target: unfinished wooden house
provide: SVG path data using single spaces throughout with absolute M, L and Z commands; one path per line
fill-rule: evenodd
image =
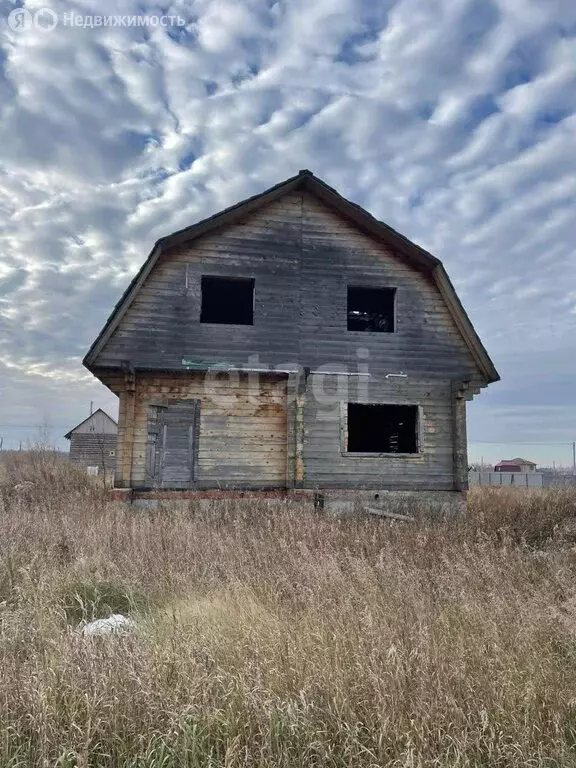
M 467 488 L 466 401 L 499 376 L 463 308 L 440 261 L 341 195 L 307 170 L 195 225 L 160 239 L 111 314 L 83 364 L 120 398 L 116 487 L 130 489 L 133 495 L 161 497 L 169 492 L 291 492 L 329 494 L 364 491 L 377 500 L 386 491 L 452 494 Z
M 74 466 L 82 468 L 92 475 L 107 475 L 115 473 L 118 429 L 117 422 L 101 409 L 98 409 L 68 432 L 64 437 L 70 441 L 69 461 Z

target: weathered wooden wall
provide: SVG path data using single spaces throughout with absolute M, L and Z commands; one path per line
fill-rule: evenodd
M 195 487 L 281 487 L 285 485 L 287 453 L 286 381 L 282 376 L 260 377 L 258 395 L 247 375 L 237 375 L 230 384 L 228 378 L 221 375 L 211 377 L 208 381 L 201 373 L 188 373 L 183 375 L 145 374 L 136 377 L 135 394 L 131 395 L 124 390 L 120 379 L 109 381 L 120 396 L 119 432 L 121 439 L 116 482 L 117 486 L 147 487 L 146 459 L 149 439 L 148 422 L 150 406 L 184 400 L 200 400 L 198 448 L 195 478 Z M 133 413 L 129 403 L 133 396 L 134 402 Z
M 434 380 L 388 380 L 380 378 L 367 382 L 351 380 L 348 385 L 349 397 L 340 402 L 411 404 L 420 406 L 420 423 L 421 451 L 413 456 L 361 456 L 347 455 L 343 449 L 344 437 L 342 433 L 347 418 L 339 404 L 322 405 L 314 395 L 314 387 L 321 388 L 314 376 L 308 384 L 304 409 L 305 419 L 305 436 L 303 449 L 304 471 L 304 487 L 341 488 L 345 487 L 406 490 L 423 488 L 431 490 L 449 490 L 454 488 L 452 420 L 449 382 Z
M 97 466 L 100 473 L 105 470 L 106 472 L 113 471 L 116 466 L 117 434 L 100 434 L 92 432 L 75 432 L 71 435 L 70 442 L 70 447 L 69 460 L 72 465 L 79 467 Z M 114 451 L 114 455 L 110 456 L 110 451 Z
M 349 381 L 352 390 L 360 380 L 362 391 L 349 394 L 349 401 L 421 405 L 423 416 L 423 452 L 413 457 L 350 457 L 341 453 L 341 420 L 325 418 L 331 406 L 317 402 L 311 394 L 315 376 L 309 378 L 297 408 L 294 402 L 271 406 L 264 394 L 261 407 L 246 403 L 241 390 L 232 397 L 229 406 L 203 405 L 199 443 L 199 483 L 208 486 L 266 486 L 415 488 L 450 489 L 465 484 L 465 404 L 455 404 L 455 393 L 463 380 L 480 387 L 485 381 L 431 278 L 339 217 L 309 193 L 292 192 L 242 221 L 164 254 L 94 364 L 103 372 L 127 362 L 137 370 L 136 393 L 126 392 L 121 399 L 119 433 L 121 447 L 118 469 L 119 484 L 145 485 L 146 407 L 153 397 L 199 398 L 203 378 L 193 373 L 170 376 L 183 371 L 183 360 L 244 365 L 356 371 L 359 363 L 371 373 L 369 379 Z M 255 277 L 254 326 L 231 326 L 200 323 L 201 275 Z M 396 287 L 396 333 L 348 332 L 347 327 L 347 285 Z M 406 373 L 407 379 L 386 379 L 386 373 Z
M 325 364 L 356 366 L 358 347 L 367 348 L 372 373 L 403 370 L 411 376 L 478 376 L 477 368 L 432 280 L 342 219 L 308 193 L 291 193 L 246 220 L 164 254 L 97 360 L 96 366 L 115 366 L 128 359 L 135 367 L 180 370 L 183 358 L 245 364 L 251 354 L 259 353 L 262 362 L 274 366 L 290 363 L 314 367 Z M 254 326 L 200 324 L 200 278 L 204 275 L 247 276 L 256 277 Z M 397 287 L 397 332 L 374 334 L 347 331 L 347 284 Z

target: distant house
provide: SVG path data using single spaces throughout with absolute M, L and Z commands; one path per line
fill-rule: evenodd
M 99 408 L 87 418 L 72 429 L 64 437 L 70 441 L 70 452 L 69 459 L 71 464 L 77 467 L 84 468 L 90 475 L 113 474 L 116 467 L 116 457 L 118 425 L 108 414 Z
M 494 466 L 494 472 L 532 472 L 536 470 L 536 464 L 523 458 L 512 458 L 514 459 L 502 460 Z

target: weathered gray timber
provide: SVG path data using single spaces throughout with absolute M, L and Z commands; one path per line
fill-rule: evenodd
M 195 466 L 197 454 L 197 443 L 199 423 L 199 400 L 187 399 L 167 404 L 149 406 L 148 424 L 147 479 L 149 486 L 165 488 L 189 488 L 195 478 Z
M 309 194 L 294 194 L 277 202 L 248 222 L 202 238 L 191 247 L 180 247 L 164 255 L 95 362 L 98 367 L 114 367 L 129 359 L 135 368 L 182 370 L 182 359 L 247 364 L 250 355 L 259 354 L 262 363 L 274 366 L 304 362 L 312 368 L 329 363 L 355 366 L 358 347 L 368 349 L 372 372 L 402 369 L 409 373 L 474 376 L 478 372 L 472 357 L 430 278 L 341 220 Z M 254 326 L 222 326 L 200 323 L 200 278 L 205 274 L 235 276 L 256 276 Z M 358 283 L 397 286 L 397 331 L 392 334 L 370 334 L 346 330 L 346 285 Z
M 286 383 L 283 376 L 261 376 L 257 395 L 252 393 L 248 375 L 238 376 L 233 386 L 222 376 L 207 384 L 203 373 L 194 372 L 169 376 L 159 373 L 142 376 L 136 390 L 134 412 L 131 427 L 127 427 L 121 412 L 120 425 L 126 437 L 120 440 L 119 483 L 130 470 L 132 487 L 163 488 L 279 488 L 285 484 L 287 459 L 286 432 Z M 129 471 L 123 468 L 124 455 L 121 448 L 129 442 L 132 450 Z
M 99 409 L 92 414 L 66 434 L 65 438 L 70 440 L 69 460 L 72 465 L 82 468 L 92 467 L 95 474 L 107 474 L 115 471 L 116 459 L 118 425 L 104 410 Z
M 118 486 L 165 488 L 269 487 L 460 491 L 467 487 L 465 401 L 499 376 L 458 300 L 440 261 L 349 202 L 307 171 L 208 220 L 159 241 L 142 270 L 129 287 L 85 359 L 85 365 L 120 397 Z M 347 453 L 345 404 L 412 405 L 418 412 L 417 450 L 400 455 L 390 446 L 372 454 Z M 201 322 L 202 276 L 254 280 L 253 324 L 236 325 Z M 393 332 L 378 333 L 347 329 L 348 287 L 395 289 Z M 235 368 L 277 370 L 256 395 Z M 160 423 L 177 401 L 183 402 L 180 427 Z M 163 459 L 171 454 L 177 467 L 164 471 L 158 459 L 160 430 L 164 429 Z M 201 374 L 216 366 L 220 374 Z

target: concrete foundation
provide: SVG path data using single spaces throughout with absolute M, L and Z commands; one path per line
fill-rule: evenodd
M 266 501 L 282 500 L 301 503 L 311 509 L 323 510 L 332 516 L 350 516 L 366 514 L 391 513 L 417 518 L 427 516 L 431 516 L 439 518 L 463 513 L 465 509 L 465 493 L 458 491 L 412 491 L 368 490 L 352 489 L 348 490 L 316 489 L 239 490 L 177 490 L 149 491 L 133 489 L 114 489 L 109 492 L 113 500 L 126 502 L 143 509 L 153 509 L 164 503 L 185 502 L 194 501 L 201 508 L 209 505 L 216 500 L 231 500 L 236 499 Z
M 338 516 L 363 514 L 368 513 L 377 515 L 378 511 L 418 518 L 428 516 L 443 517 L 461 514 L 465 511 L 466 499 L 465 493 L 460 491 L 397 491 L 385 490 L 377 491 L 352 490 L 348 491 L 324 491 L 324 509 L 330 514 Z

